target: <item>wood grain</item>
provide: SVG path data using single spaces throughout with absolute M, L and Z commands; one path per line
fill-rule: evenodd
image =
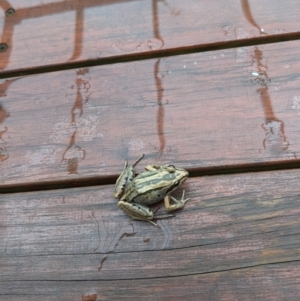
M 299 163 L 300 144 L 299 123 L 300 96 L 299 81 L 300 64 L 299 57 L 299 41 L 187 55 L 176 57 L 57 72 L 9 79 L 3 82 L 0 112 L 0 134 L 1 186 L 70 181 L 79 182 L 88 179 L 119 175 L 126 158 L 131 163 L 144 152 L 147 156 L 137 168 L 140 172 L 146 163 L 175 163 L 191 170 L 230 168 L 253 164 L 279 164 L 287 162 Z
M 297 0 L 269 0 L 195 1 L 164 0 L 46 1 L 3 0 L 0 5 L 0 192 L 24 191 L 20 193 L 0 194 L 0 300 L 77 300 L 86 301 L 143 299 L 148 300 L 299 300 L 300 248 L 299 169 L 250 173 L 250 169 L 300 167 L 299 111 L 300 107 L 300 77 L 299 42 L 300 31 L 299 4 Z M 140 172 L 149 163 L 164 164 L 169 163 L 189 169 L 192 176 L 175 195 L 179 197 L 183 188 L 190 200 L 174 218 L 157 221 L 158 226 L 131 220 L 118 209 L 113 194 L 113 181 L 122 169 L 125 159 L 134 162 L 143 152 L 146 156 L 136 169 Z M 239 169 L 248 173 L 199 177 L 200 173 L 233 172 Z M 166 212 L 159 202 L 159 215 Z M 69 189 L 57 189 L 64 185 Z
M 282 1 L 278 0 L 267 0 L 263 2 L 256 0 L 234 0 L 230 1 L 188 0 L 183 2 L 179 0 L 167 1 L 154 0 L 150 1 L 90 0 L 83 1 L 77 0 L 53 1 L 41 1 L 11 0 L 1 2 L 0 29 L 1 43 L 0 51 L 0 70 L 4 71 L 33 68 L 39 66 L 46 66 L 74 62 L 96 60 L 100 58 L 115 57 L 136 53 L 146 53 L 157 50 L 191 47 L 198 45 L 222 44 L 227 41 L 246 39 L 267 35 L 272 36 L 287 35 L 300 31 L 299 4 L 297 0 Z M 15 13 L 6 16 L 5 12 L 10 8 L 14 8 Z
M 1 298 L 18 295 L 27 295 L 35 299 L 42 294 L 50 299 L 57 295 L 64 300 L 80 300 L 81 295 L 94 289 L 99 299 L 127 298 L 143 293 L 150 299 L 151 295 L 177 300 L 175 296 L 192 296 L 202 292 L 204 300 L 210 300 L 210 296 L 215 296 L 219 301 L 244 296 L 244 300 L 280 300 L 287 288 L 290 301 L 299 298 L 299 262 L 299 189 L 298 185 L 299 171 L 294 170 L 196 178 L 189 179 L 183 187 L 191 199 L 183 210 L 174 218 L 158 222 L 158 229 L 150 224 L 131 220 L 117 209 L 116 202 L 112 197 L 113 186 L 109 186 L 3 195 L 0 202 L 0 234 Z M 79 284 L 72 290 L 73 281 Z M 122 289 L 115 292 L 117 286 Z M 165 212 L 162 207 L 158 212 Z M 167 291 L 172 291 L 168 297 Z
M 59 299 L 66 301 L 90 301 L 113 300 L 120 299 L 125 300 L 140 299 L 142 295 L 143 300 L 196 300 L 201 296 L 202 301 L 215 300 L 227 301 L 238 300 L 269 300 L 273 301 L 282 300 L 298 301 L 300 297 L 299 288 L 300 267 L 298 262 L 284 264 L 268 265 L 251 268 L 206 274 L 180 277 L 169 277 L 157 279 L 145 280 L 124 281 L 120 280 L 116 281 L 60 281 L 55 283 L 47 281 L 26 281 L 0 282 L 0 300 L 6 301 L 8 297 L 18 301 L 33 301 L 42 299 L 49 301 L 55 301 Z

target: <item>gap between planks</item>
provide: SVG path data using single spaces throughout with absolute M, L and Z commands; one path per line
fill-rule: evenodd
M 37 182 L 20 184 L 0 186 L 0 194 L 4 194 L 50 190 L 54 190 L 70 188 L 74 188 L 98 186 L 113 184 L 115 183 L 119 175 L 108 175 L 110 176 L 98 177 L 92 177 L 77 179 L 78 180 L 72 179 L 56 181 L 42 182 Z M 280 161 L 280 163 L 276 162 L 264 162 L 245 164 L 230 166 L 206 167 L 194 169 L 187 169 L 189 172 L 189 178 L 208 176 L 213 176 L 231 174 L 241 174 L 255 172 L 260 172 L 280 170 L 300 169 L 300 160 L 296 159 L 294 160 Z
M 275 43 L 291 41 L 300 40 L 300 32 L 293 33 L 289 33 L 279 34 L 275 36 L 271 36 L 255 37 L 251 39 L 242 39 L 230 41 L 196 45 L 194 46 L 182 47 L 164 50 L 165 49 L 155 50 L 139 54 L 134 53 L 130 54 L 88 60 L 77 62 L 57 64 L 48 66 L 41 66 L 37 67 L 13 70 L 14 71 L 6 71 L 0 72 L 0 79 L 6 79 L 14 77 L 38 74 L 61 71 L 80 68 L 107 65 L 130 62 L 174 56 L 177 56 L 195 53 L 205 52 L 229 49 L 243 47 Z

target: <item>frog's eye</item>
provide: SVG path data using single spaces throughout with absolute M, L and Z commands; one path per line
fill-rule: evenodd
M 176 181 L 167 191 L 166 193 L 168 194 L 169 193 L 173 191 L 180 183 L 180 181 Z
M 166 165 L 165 167 L 167 171 L 168 169 L 168 172 L 173 173 L 177 170 L 176 169 L 174 165 Z
M 177 187 L 180 183 L 180 181 L 176 181 L 174 184 L 174 187 Z

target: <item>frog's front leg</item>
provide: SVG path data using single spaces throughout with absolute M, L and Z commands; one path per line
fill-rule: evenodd
M 177 199 L 169 195 L 166 195 L 164 198 L 164 203 L 167 211 L 173 211 L 178 210 L 183 208 L 185 204 L 189 199 L 184 199 L 185 190 L 184 192 L 183 190 L 183 194 L 181 200 L 177 200 Z M 174 203 L 175 204 L 170 204 L 170 200 L 171 198 Z
M 147 221 L 151 223 L 156 226 L 158 226 L 151 220 L 156 219 L 162 219 L 172 217 L 175 215 L 161 215 L 155 216 L 153 211 L 152 211 L 146 206 L 141 204 L 125 202 L 121 200 L 118 203 L 118 207 L 123 210 L 123 212 L 131 218 L 135 220 L 138 220 Z
M 115 185 L 114 197 L 116 198 L 120 198 L 124 192 L 126 187 L 132 182 L 135 175 L 134 167 L 143 159 L 144 155 L 144 154 L 138 158 L 133 165 L 129 166 L 128 167 L 128 162 L 126 159 L 124 168 L 122 172 L 118 178 Z

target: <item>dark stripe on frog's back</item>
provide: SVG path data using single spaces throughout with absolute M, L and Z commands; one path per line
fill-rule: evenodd
M 155 203 L 164 198 L 166 192 L 168 188 L 170 183 L 174 178 L 174 174 L 167 173 L 162 176 L 157 180 L 157 172 L 150 171 L 141 174 L 135 178 L 133 182 L 135 184 L 135 188 L 131 191 L 132 192 L 128 191 L 132 198 L 131 201 L 132 202 L 140 203 L 146 205 L 150 205 Z M 157 185 L 161 182 L 159 186 L 152 190 L 151 195 L 148 190 L 142 193 L 144 187 L 148 185 L 148 187 Z M 136 183 L 136 179 L 142 182 L 139 184 Z
M 160 184 L 159 187 L 164 187 L 168 185 L 170 181 L 174 180 L 175 176 L 175 174 L 173 173 L 166 173 L 159 178 L 157 178 L 157 171 L 149 171 L 138 175 L 133 181 L 133 182 L 136 187 L 136 189 L 140 191 L 143 190 L 143 187 L 148 186 L 152 186 L 156 185 L 161 182 L 161 186 Z M 139 184 L 137 183 L 140 182 Z

